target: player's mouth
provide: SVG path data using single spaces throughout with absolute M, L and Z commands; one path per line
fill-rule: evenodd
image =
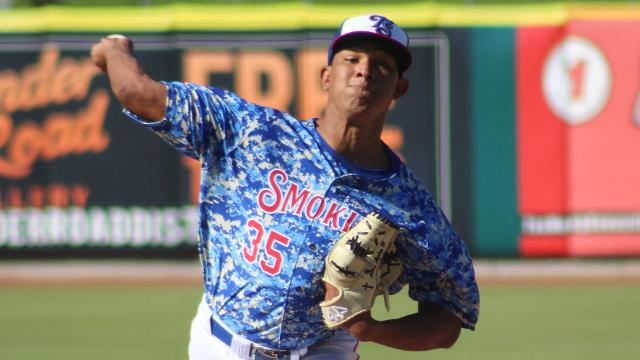
M 360 82 L 358 83 L 350 84 L 349 87 L 354 90 L 355 93 L 361 95 L 367 96 L 372 95 L 374 95 L 374 91 L 373 91 L 371 83 L 365 82 Z

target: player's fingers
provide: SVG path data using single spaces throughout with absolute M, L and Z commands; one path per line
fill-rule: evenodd
M 90 52 L 91 58 L 94 64 L 98 67 L 100 71 L 105 72 L 106 72 L 106 61 L 104 55 L 104 53 L 102 47 L 102 41 L 99 43 L 97 43 L 92 46 Z
M 325 287 L 325 300 L 329 300 L 334 298 L 340 294 L 338 289 L 330 283 L 323 281 L 323 283 Z

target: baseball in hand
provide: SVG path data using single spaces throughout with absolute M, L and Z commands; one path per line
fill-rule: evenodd
M 111 34 L 105 37 L 108 39 L 117 40 L 117 42 L 121 44 L 124 42 L 129 51 L 133 51 L 133 41 L 124 35 L 120 34 Z
M 113 39 L 128 39 L 127 37 L 121 34 L 112 34 L 107 36 L 106 37 L 106 38 Z

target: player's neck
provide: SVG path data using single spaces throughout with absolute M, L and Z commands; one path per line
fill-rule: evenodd
M 367 119 L 355 117 L 347 118 L 339 116 L 327 108 L 323 117 L 319 118 L 316 122 L 317 129 L 319 133 L 331 148 L 358 166 L 371 169 L 387 169 L 391 164 L 389 157 L 380 139 L 384 119 Z

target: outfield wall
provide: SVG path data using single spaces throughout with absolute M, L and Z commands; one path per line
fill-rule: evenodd
M 615 5 L 438 6 L 427 2 L 381 6 L 281 4 L 257 5 L 169 6 L 145 8 L 46 8 L 0 12 L 0 257 L 41 256 L 195 256 L 196 223 L 194 218 L 198 176 L 197 164 L 181 157 L 158 139 L 126 119 L 108 88 L 108 80 L 91 65 L 88 52 L 92 43 L 108 33 L 125 33 L 135 41 L 137 58 L 155 79 L 187 81 L 230 88 L 251 100 L 307 118 L 319 115 L 326 95 L 320 90 L 319 71 L 326 62 L 326 45 L 344 16 L 373 12 L 385 13 L 410 31 L 415 64 L 406 75 L 412 83 L 410 93 L 392 108 L 383 136 L 434 194 L 477 256 L 640 256 L 640 192 L 634 188 L 640 179 L 640 170 L 630 157 L 638 143 L 640 118 L 640 7 Z

